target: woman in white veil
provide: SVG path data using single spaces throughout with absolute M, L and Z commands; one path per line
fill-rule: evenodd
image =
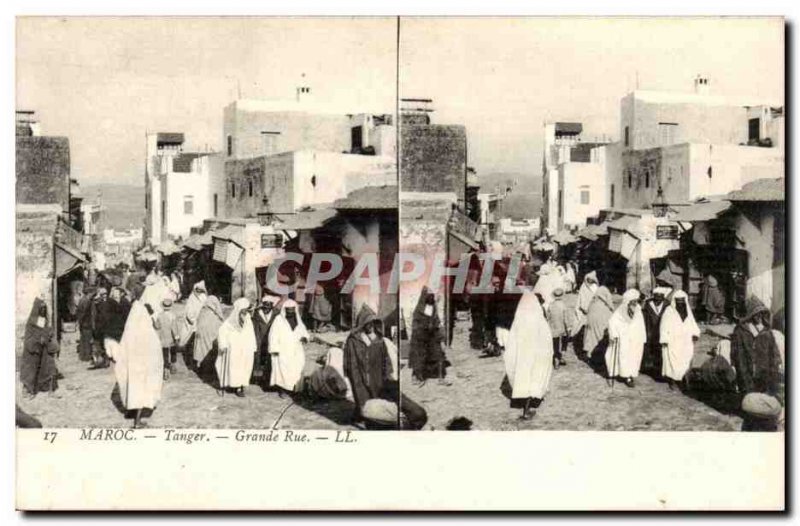
M 257 344 L 250 314 L 250 301 L 246 298 L 240 298 L 234 302 L 233 310 L 225 321 L 220 327 L 217 340 L 218 344 L 218 354 L 215 364 L 221 390 L 233 389 L 238 397 L 245 397 L 244 388 L 249 384 L 252 373 Z
M 670 388 L 674 389 L 677 383 L 682 381 L 691 364 L 694 353 L 694 341 L 700 337 L 700 331 L 695 321 L 691 308 L 688 304 L 687 294 L 681 290 L 676 290 L 671 296 L 669 303 L 662 316 L 660 324 L 660 341 L 662 353 L 662 376 L 667 378 Z
M 532 292 L 528 291 L 523 293 L 516 310 L 514 320 L 510 329 L 503 356 L 506 374 L 512 390 L 511 400 L 524 400 L 524 407 L 521 419 L 528 420 L 534 416 L 533 408 L 538 407 L 547 392 L 553 368 L 553 348 L 550 327 L 544 315 L 544 311 L 538 296 Z
M 634 379 L 638 376 L 646 340 L 646 332 L 643 315 L 639 303 L 641 295 L 638 290 L 630 289 L 623 294 L 622 303 L 611 316 L 608 327 L 609 345 L 605 354 L 605 361 L 609 379 L 613 382 L 615 378 L 620 377 L 628 387 L 635 387 Z

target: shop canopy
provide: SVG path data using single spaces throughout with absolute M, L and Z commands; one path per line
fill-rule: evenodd
M 282 230 L 291 230 L 295 231 L 306 230 L 312 230 L 321 227 L 338 215 L 336 210 L 332 208 L 321 208 L 312 210 L 303 210 L 293 214 L 288 214 L 281 217 L 283 221 L 275 226 Z
M 209 246 L 214 244 L 213 235 L 215 230 L 210 230 L 198 237 L 198 244 L 205 246 Z
M 752 202 L 756 201 L 779 202 L 785 201 L 785 178 L 771 178 L 759 179 L 746 184 L 739 190 L 729 193 L 726 198 L 732 201 L 745 201 Z
M 168 239 L 163 241 L 156 247 L 156 251 L 160 253 L 165 256 L 170 256 L 179 252 L 180 252 L 180 249 L 172 240 Z
M 216 231 L 211 234 L 214 241 L 214 247 L 212 260 L 226 264 L 229 268 L 234 269 L 237 265 L 242 255 L 244 246 L 242 230 L 240 226 L 229 225 Z
M 591 241 L 595 241 L 601 236 L 606 236 L 609 234 L 608 230 L 608 226 L 609 222 L 604 222 L 598 225 L 589 225 L 577 233 L 578 237 L 586 239 Z
M 675 221 L 692 223 L 697 222 L 705 222 L 715 219 L 724 212 L 728 210 L 732 205 L 731 201 L 723 200 L 713 201 L 698 202 L 678 209 L 677 213 L 671 215 L 669 218 Z
M 552 241 L 555 243 L 563 246 L 577 241 L 577 237 L 571 234 L 568 230 L 563 230 L 553 237 Z
M 183 248 L 187 248 L 194 251 L 198 251 L 202 250 L 203 246 L 200 240 L 202 236 L 198 234 L 192 234 L 182 245 Z
M 83 236 L 77 231 L 71 228 L 67 223 L 60 219 L 57 220 L 54 239 L 55 249 L 55 266 L 56 276 L 60 277 L 68 273 L 86 261 L 86 258 L 81 251 Z

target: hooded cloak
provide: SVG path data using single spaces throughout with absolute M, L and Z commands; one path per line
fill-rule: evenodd
M 726 302 L 724 294 L 718 286 L 718 280 L 713 276 L 708 276 L 705 288 L 704 289 L 702 299 L 702 304 L 707 312 L 712 315 L 724 315 Z
M 301 314 L 297 313 L 297 324 L 293 330 L 286 316 L 286 307 L 296 307 L 294 300 L 286 300 L 281 306 L 279 315 L 273 320 L 268 337 L 269 352 L 271 357 L 271 371 L 270 384 L 291 391 L 295 390 L 302 377 L 303 370 L 305 366 L 305 352 L 301 338 L 308 338 L 308 334 L 300 318 Z
M 179 331 L 181 335 L 179 345 L 184 346 L 188 343 L 192 335 L 195 333 L 197 320 L 201 310 L 205 304 L 207 299 L 206 293 L 197 291 L 198 288 L 206 289 L 204 281 L 200 281 L 195 284 L 191 293 L 187 300 L 184 315 L 181 319 Z
M 590 304 L 586 320 L 586 329 L 584 333 L 584 337 L 583 348 L 586 352 L 591 354 L 604 339 L 608 328 L 608 323 L 614 310 L 612 296 L 610 290 L 603 286 L 598 288 L 596 293 Z
M 218 338 L 218 354 L 215 364 L 220 387 L 228 387 L 237 388 L 246 386 L 250 383 L 257 346 L 255 335 L 250 315 L 246 315 L 243 321 L 240 321 L 240 313 L 250 307 L 250 301 L 246 298 L 240 298 L 234 302 L 233 309 L 225 322 L 219 329 Z
M 364 331 L 366 326 L 378 320 L 376 314 L 368 305 L 364 304 L 356 318 L 356 324 L 350 333 L 344 347 L 343 370 L 351 385 L 356 406 L 361 410 L 367 401 L 371 399 L 382 398 L 385 394 L 384 390 L 391 378 L 393 365 L 383 338 L 369 340 Z
M 410 345 L 409 366 L 418 378 L 423 379 L 439 376 L 439 366 L 447 360 L 442 349 L 443 333 L 435 302 L 429 304 L 428 299 L 436 297 L 427 287 L 423 288 L 412 316 L 412 329 Z
M 311 298 L 310 315 L 316 322 L 327 323 L 331 321 L 332 317 L 332 306 L 326 295 L 323 286 L 317 285 Z
M 29 393 L 34 394 L 43 391 L 55 390 L 57 386 L 57 379 L 58 373 L 55 360 L 59 348 L 48 320 L 46 306 L 43 300 L 39 298 L 35 298 L 30 314 L 25 327 L 22 361 L 20 371 L 20 379 L 23 385 Z
M 634 378 L 638 376 L 646 340 L 646 332 L 641 308 L 636 308 L 633 317 L 628 316 L 628 305 L 633 301 L 637 301 L 640 297 L 640 293 L 634 289 L 630 289 L 624 293 L 621 304 L 612 315 L 608 323 L 609 346 L 606 351 L 605 356 L 606 367 L 610 377 Z
M 696 323 L 689 303 L 687 294 L 682 290 L 678 290 L 673 293 L 670 301 L 663 313 L 660 324 L 660 337 L 659 341 L 662 346 L 662 376 L 678 381 L 682 380 L 689 368 L 694 354 L 694 344 L 693 337 L 700 337 L 700 330 Z M 685 319 L 682 319 L 676 308 L 676 299 L 681 299 L 685 301 L 687 311 Z
M 578 293 L 578 298 L 575 309 L 574 325 L 571 332 L 571 336 L 576 336 L 585 325 L 589 308 L 590 305 L 598 288 L 596 272 L 592 271 L 585 276 L 583 282 L 580 287 Z
M 225 318 L 223 313 L 222 306 L 219 300 L 216 296 L 208 296 L 205 304 L 200 311 L 196 323 L 196 333 L 193 348 L 193 358 L 198 364 L 204 361 L 206 357 L 212 350 L 217 341 L 219 330 Z
M 545 398 L 553 368 L 553 351 L 551 331 L 538 298 L 533 292 L 524 292 L 517 308 L 513 324 L 510 329 L 503 356 L 506 375 L 512 388 L 511 399 Z
M 155 409 L 160 399 L 163 382 L 163 358 L 161 344 L 151 316 L 146 307 L 142 298 L 134 302 L 128 316 L 121 341 L 117 344 L 114 340 L 107 339 L 106 351 L 115 362 L 114 369 L 121 400 L 126 409 L 131 410 L 145 408 Z

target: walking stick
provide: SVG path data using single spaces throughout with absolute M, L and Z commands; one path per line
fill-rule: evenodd
M 225 390 L 225 386 L 224 388 L 227 372 L 227 351 L 223 352 L 222 359 L 222 374 L 220 380 L 220 388 L 218 392 L 219 395 L 224 398 Z M 222 352 L 219 348 L 217 352 Z

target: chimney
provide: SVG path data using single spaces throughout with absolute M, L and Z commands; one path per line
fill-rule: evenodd
M 709 79 L 706 77 L 698 74 L 694 80 L 694 90 L 696 94 L 701 95 L 710 95 L 710 90 Z
M 311 101 L 312 97 L 311 88 L 307 86 L 301 86 L 296 88 L 296 94 L 297 102 L 302 103 L 306 103 Z

